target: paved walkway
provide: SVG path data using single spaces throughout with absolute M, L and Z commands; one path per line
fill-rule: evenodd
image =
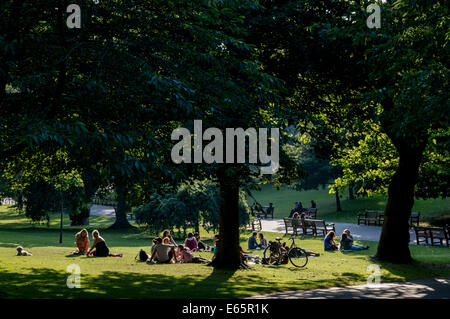
M 250 297 L 249 299 L 327 299 L 419 299 L 450 299 L 450 277 L 443 277 L 441 278 L 430 278 L 411 281 L 407 282 L 391 283 L 381 283 L 378 285 L 364 285 L 328 288 L 324 289 L 319 289 L 303 290 L 280 292 Z
M 344 229 L 349 229 L 352 235 L 355 240 L 359 240 L 378 241 L 380 237 L 381 231 L 381 226 L 372 226 L 360 225 L 349 223 L 335 223 L 335 227 L 337 235 L 342 234 Z M 285 227 L 283 219 L 262 219 L 262 227 L 263 231 L 285 233 Z M 415 243 L 415 239 L 416 239 L 414 231 L 410 229 L 410 239 L 412 243 Z M 333 223 L 328 221 L 327 221 L 327 223 Z
M 115 211 L 113 207 L 112 206 L 108 206 L 98 205 L 94 204 L 93 206 L 92 204 L 90 211 L 90 215 L 96 216 L 109 217 L 115 217 Z
M 90 215 L 94 216 L 109 217 L 115 217 L 115 211 L 113 207 L 111 206 L 97 205 L 95 204 L 91 206 Z M 113 222 L 104 222 L 96 223 L 90 222 L 89 225 L 96 225 L 109 224 L 113 224 Z M 70 224 L 68 225 L 63 225 L 66 227 L 72 226 Z

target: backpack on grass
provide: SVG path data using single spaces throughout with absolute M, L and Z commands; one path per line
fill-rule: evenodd
M 137 259 L 139 255 L 139 261 L 144 262 L 148 260 L 149 256 L 142 248 L 139 253 L 135 258 L 136 259 Z

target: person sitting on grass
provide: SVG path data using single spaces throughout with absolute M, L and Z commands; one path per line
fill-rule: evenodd
M 267 245 L 267 241 L 264 237 L 263 233 L 259 233 L 259 239 L 260 243 L 258 245 L 259 248 L 263 249 L 267 248 L 268 244 Z
M 198 256 L 194 256 L 190 250 L 182 245 L 178 245 L 177 256 L 177 260 L 178 262 L 187 263 L 208 263 L 212 261 L 205 259 Z
M 156 244 L 152 254 L 150 258 L 147 262 L 150 263 L 153 261 L 160 263 L 171 263 L 172 258 L 173 259 L 173 263 L 176 263 L 176 255 L 175 250 L 173 245 L 169 244 L 163 244 L 163 240 L 160 237 L 156 239 Z
M 77 248 L 74 254 L 79 254 L 84 255 L 88 252 L 90 243 L 89 244 L 89 240 L 88 231 L 85 229 L 83 229 L 75 235 L 76 243 Z
M 106 244 L 105 240 L 101 237 L 97 229 L 92 232 L 93 239 L 94 237 L 94 242 L 91 248 L 87 253 L 87 256 L 94 255 L 92 256 L 101 257 L 109 257 L 107 256 L 116 257 L 122 257 L 122 254 L 110 254 L 109 248 Z
M 168 243 L 174 245 L 176 247 L 178 246 L 171 235 L 170 231 L 166 229 L 166 230 L 163 231 L 161 238 L 163 238 L 163 239 L 167 237 L 168 237 L 170 242 Z
M 198 247 L 197 242 L 192 233 L 188 233 L 188 237 L 186 238 L 184 246 L 191 250 L 192 251 L 198 251 Z
M 210 251 L 210 247 L 206 244 L 200 240 L 200 236 L 198 232 L 196 232 L 195 234 L 194 232 L 194 237 L 197 243 L 198 248 L 199 252 L 201 250 L 207 251 Z
M 212 251 L 213 253 L 213 258 L 212 258 L 213 260 L 217 257 L 218 249 L 219 235 L 217 234 L 215 235 L 214 236 L 214 240 L 213 238 L 214 243 Z
M 341 236 L 340 245 L 339 249 L 340 248 L 342 250 L 362 250 L 367 249 L 370 247 L 368 246 L 357 245 L 353 244 L 353 239 L 350 237 L 344 232 Z
M 338 248 L 338 247 L 334 241 L 334 239 L 336 236 L 334 231 L 330 231 L 326 236 L 324 240 L 324 248 L 326 251 L 330 251 L 337 250 Z
M 242 261 L 246 261 L 250 258 L 252 258 L 254 257 L 247 254 L 250 254 L 253 252 L 248 252 L 244 251 L 241 245 L 239 245 L 240 254 Z
M 249 237 L 248 242 L 248 249 L 251 250 L 256 249 L 258 248 L 257 237 L 257 232 L 253 232 L 252 236 Z

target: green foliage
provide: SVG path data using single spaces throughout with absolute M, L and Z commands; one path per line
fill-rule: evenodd
M 55 211 L 58 207 L 57 205 L 60 201 L 60 197 L 57 192 L 53 186 L 43 181 L 38 181 L 26 186 L 22 193 L 24 198 L 25 214 L 32 222 L 39 222 L 44 219 L 49 220 L 49 211 Z
M 353 183 L 354 189 L 357 193 L 371 196 L 378 193 L 386 196 L 389 184 L 393 176 L 397 169 L 399 161 L 399 156 L 397 151 L 387 135 L 382 132 L 379 126 L 373 125 L 371 130 L 361 136 L 357 144 L 351 147 L 340 149 L 339 155 L 332 160 L 333 164 L 338 165 L 343 168 L 343 173 L 342 177 L 336 178 L 332 187 L 346 188 Z M 430 141 L 424 151 L 422 162 L 419 168 L 419 174 L 417 183 L 415 187 L 415 197 L 424 199 L 441 197 L 444 198 L 450 196 L 448 184 L 450 179 L 449 155 L 448 150 L 449 133 L 445 130 L 439 130 L 430 136 Z
M 174 192 L 167 191 L 162 195 L 153 195 L 152 200 L 148 203 L 135 209 L 133 213 L 136 217 L 136 221 L 140 224 L 146 225 L 151 232 L 158 233 L 164 229 L 175 229 L 185 232 L 187 227 L 193 227 L 198 229 L 200 224 L 207 230 L 217 231 L 219 226 L 219 205 L 220 199 L 217 185 L 213 183 L 204 181 L 194 181 L 188 184 L 183 184 Z M 240 226 L 248 225 L 250 216 L 250 210 L 244 192 L 241 192 L 240 197 L 239 208 Z

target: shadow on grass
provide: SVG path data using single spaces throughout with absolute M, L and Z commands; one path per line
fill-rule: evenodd
M 301 289 L 312 284 L 317 288 L 330 286 L 330 280 L 299 280 L 278 286 L 274 284 L 268 285 L 266 279 L 250 270 L 243 275 L 242 273 L 236 276 L 234 271 L 214 269 L 208 276 L 192 275 L 183 277 L 169 276 L 162 274 L 155 274 L 123 273 L 111 271 L 106 271 L 97 276 L 81 274 L 81 289 L 69 289 L 65 283 L 70 274 L 47 268 L 32 268 L 29 273 L 0 272 L 0 298 L 135 298 L 139 299 L 150 298 L 238 298 L 279 291 Z M 364 280 L 363 276 L 356 274 L 348 274 L 332 281 L 332 285 L 344 286 L 355 280 Z M 159 265 L 163 267 L 168 265 Z

